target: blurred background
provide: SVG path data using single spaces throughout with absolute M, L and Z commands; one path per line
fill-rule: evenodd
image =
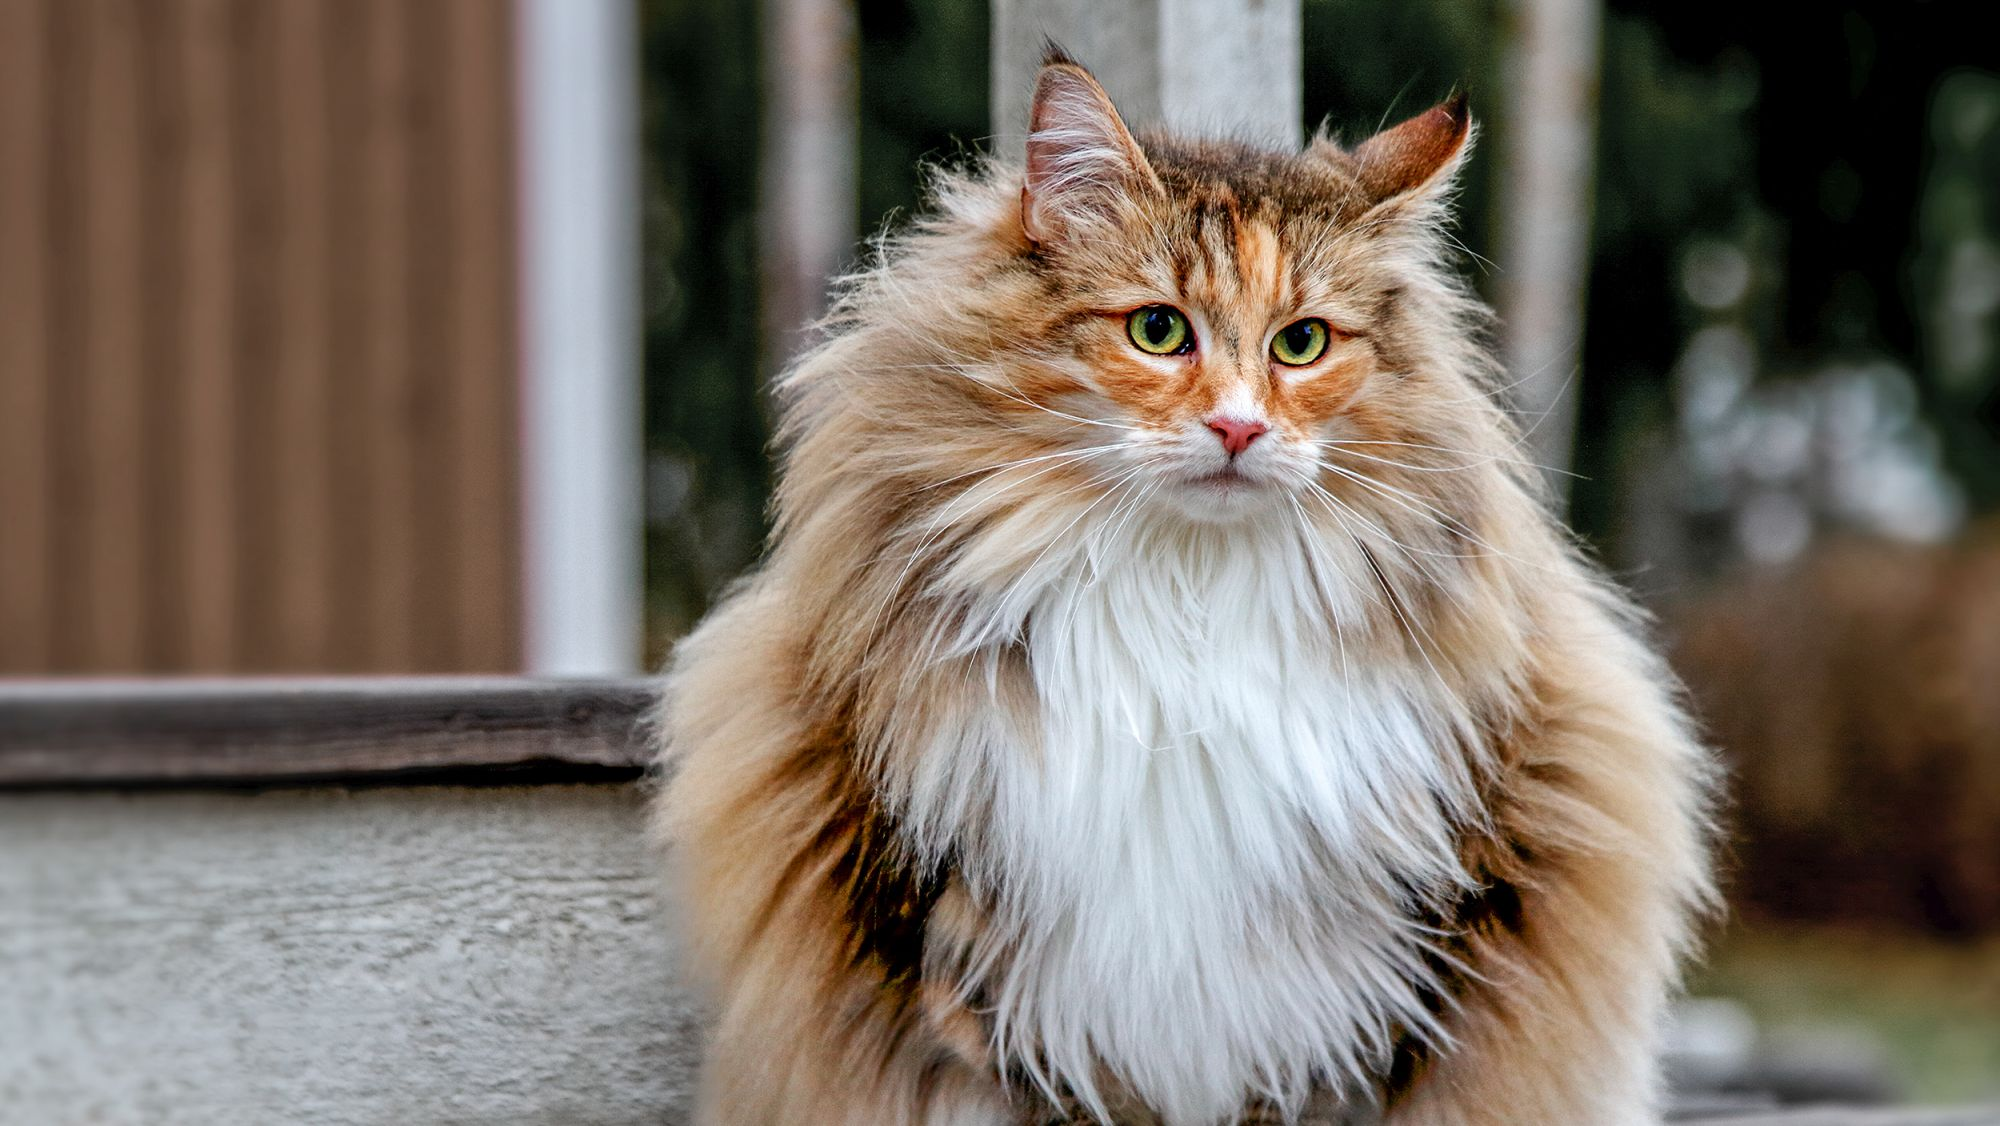
M 767 381 L 824 299 L 824 282 L 921 201 L 924 164 L 960 160 L 992 143 L 1002 18 L 976 0 L 0 0 L 0 676 L 492 672 L 615 673 L 651 668 L 760 548 L 769 483 Z M 1653 608 L 1732 773 L 1731 913 L 1687 1019 L 1686 1069 L 1762 1068 L 1761 1085 L 1846 1085 L 1852 1097 L 2000 1098 L 2000 519 L 2000 47 L 1979 4 L 1837 0 L 1805 6 L 1567 0 L 1302 0 L 1296 26 L 1302 131 L 1327 122 L 1350 140 L 1467 88 L 1483 131 L 1460 201 L 1464 268 L 1504 315 L 1499 339 L 1535 459 L 1555 467 L 1582 537 Z

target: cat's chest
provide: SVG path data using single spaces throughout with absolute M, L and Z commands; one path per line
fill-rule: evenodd
M 1421 1011 L 1422 945 L 1396 890 L 1449 879 L 1454 865 L 1448 816 L 1435 797 L 1454 786 L 1424 683 L 1393 669 L 1366 668 L 1269 576 L 1205 576 L 1240 586 L 1191 594 L 1182 576 L 1137 575 L 1070 587 L 1039 608 L 1030 629 L 1031 743 L 995 773 L 985 869 L 997 875 L 1009 953 L 998 1014 L 1060 1060 L 1052 1045 L 1078 1046 L 1070 1068 L 1088 1070 L 1084 1046 L 1157 1104 L 1206 1115 L 1261 1080 L 1365 1070 L 1382 1030 Z
M 1430 875 L 1449 839 L 1443 797 L 1463 788 L 1464 778 L 1448 754 L 1451 701 L 1441 698 L 1433 670 L 1380 659 L 1357 638 L 1352 648 L 1288 570 L 1251 561 L 1205 569 L 1144 566 L 1053 591 L 1029 623 L 1028 665 L 1034 703 L 1023 734 L 1033 748 L 1010 765 L 998 812 L 1024 841 L 1088 837 L 1088 848 L 1040 858 L 1045 864 L 1086 856 L 1131 867 L 1178 866 L 1190 890 L 1225 880 L 1238 887 L 1323 878 L 1329 871 L 1362 878 Z M 1364 871 L 1383 865 L 1410 869 L 1407 874 Z

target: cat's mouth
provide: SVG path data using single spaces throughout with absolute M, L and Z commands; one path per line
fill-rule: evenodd
M 1218 470 L 1188 478 L 1188 483 L 1196 487 L 1227 492 L 1248 489 L 1261 488 L 1266 483 L 1244 473 L 1233 463 Z
M 1269 475 L 1249 473 L 1234 463 L 1219 469 L 1176 477 L 1174 488 L 1169 490 L 1171 504 L 1184 515 L 1199 523 L 1230 522 L 1256 512 L 1266 511 L 1279 494 L 1280 482 Z

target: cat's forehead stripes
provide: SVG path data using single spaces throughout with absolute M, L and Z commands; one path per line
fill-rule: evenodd
M 1262 328 L 1232 323 L 1241 316 L 1257 321 L 1289 311 L 1299 296 L 1298 268 L 1279 217 L 1262 208 L 1251 210 L 1233 206 L 1192 209 L 1180 216 L 1180 234 L 1166 241 L 1175 293 L 1212 319 L 1227 314 L 1227 323 L 1212 326 L 1229 334 L 1232 343 L 1240 330 L 1260 337 Z
M 1144 146 L 1167 192 L 1154 219 L 1163 233 L 1160 264 L 1172 275 L 1174 291 L 1195 305 L 1239 307 L 1250 302 L 1265 316 L 1286 316 L 1328 296 L 1338 234 L 1366 210 L 1355 180 L 1338 160 L 1318 152 L 1286 156 L 1228 143 L 1190 144 L 1155 138 Z
M 1282 305 L 1285 296 L 1281 287 L 1286 277 L 1279 239 L 1269 223 L 1259 219 L 1239 219 L 1235 225 L 1235 254 L 1239 283 L 1247 299 L 1265 298 L 1271 305 Z

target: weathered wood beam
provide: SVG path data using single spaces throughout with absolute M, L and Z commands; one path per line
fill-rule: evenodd
M 650 757 L 641 728 L 654 691 L 643 679 L 551 680 L 439 677 L 400 679 L 0 682 L 0 789 L 141 786 L 228 787 L 324 781 L 466 780 L 477 775 L 505 781 L 637 777 Z

